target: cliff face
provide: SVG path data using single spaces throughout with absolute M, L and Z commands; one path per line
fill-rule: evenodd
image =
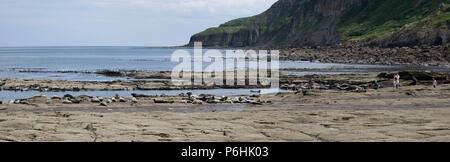
M 278 47 L 318 46 L 328 46 L 347 41 L 362 42 L 372 45 L 381 45 L 385 46 L 398 45 L 425 44 L 448 43 L 448 36 L 444 36 L 440 42 L 438 37 L 448 32 L 448 11 L 442 9 L 448 4 L 450 0 L 279 0 L 269 9 L 261 14 L 251 17 L 243 18 L 230 21 L 215 28 L 211 28 L 192 36 L 188 45 L 192 46 L 194 41 L 202 41 L 205 46 L 230 47 L 255 46 Z M 415 30 L 424 30 L 425 27 L 427 35 L 426 41 L 423 41 L 424 37 L 418 38 L 415 34 Z M 440 24 L 430 23 L 423 23 L 427 21 L 434 21 L 434 18 L 440 16 Z M 408 35 L 408 39 L 406 42 L 402 39 L 404 35 Z M 409 41 L 415 39 L 421 40 L 419 42 Z M 440 32 L 433 30 L 438 28 Z
M 450 6 L 440 5 L 439 10 L 428 18 L 414 24 L 403 28 L 390 34 L 388 34 L 377 39 L 369 42 L 368 45 L 375 46 L 388 47 L 405 46 L 428 45 L 432 45 L 436 46 L 443 45 L 447 45 L 450 41 L 450 21 L 447 20 L 450 15 Z

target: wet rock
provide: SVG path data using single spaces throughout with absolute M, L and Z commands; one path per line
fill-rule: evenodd
M 418 96 L 416 92 L 414 91 L 409 91 L 404 93 L 407 95 L 412 96 Z
M 432 80 L 433 78 L 433 77 L 438 80 L 444 80 L 445 78 L 448 74 L 440 72 L 436 72 L 420 70 L 408 70 L 410 71 L 405 71 L 399 72 L 399 74 L 401 77 L 401 79 L 411 80 L 414 75 L 418 80 Z M 377 76 L 383 78 L 389 78 L 389 79 L 393 78 L 393 77 L 395 73 L 381 73 Z

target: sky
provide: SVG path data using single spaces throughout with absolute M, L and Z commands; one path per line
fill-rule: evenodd
M 276 0 L 0 0 L 0 46 L 174 46 L 187 44 L 191 35 L 202 31 L 210 27 L 214 27 L 232 19 L 256 15 L 268 9 Z

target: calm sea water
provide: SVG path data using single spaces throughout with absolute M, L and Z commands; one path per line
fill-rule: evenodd
M 66 71 L 89 72 L 104 70 L 130 70 L 153 71 L 170 71 L 179 63 L 170 61 L 172 52 L 179 49 L 161 48 L 127 47 L 0 47 L 0 79 L 11 78 L 29 79 L 33 78 L 38 79 L 68 80 L 87 81 L 98 81 L 125 80 L 128 78 L 121 78 L 107 77 L 99 75 L 78 73 L 63 73 L 55 71 Z M 280 63 L 280 68 L 312 68 L 351 67 L 356 69 L 361 68 L 381 68 L 384 66 L 364 65 L 356 65 L 334 64 L 317 63 L 294 61 L 284 61 Z M 193 49 L 183 49 L 188 51 L 193 55 Z M 203 63 L 204 67 L 208 66 L 208 63 Z

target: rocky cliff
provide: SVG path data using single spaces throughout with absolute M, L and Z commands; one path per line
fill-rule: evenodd
M 256 16 L 233 20 L 216 27 L 208 29 L 192 36 L 188 45 L 192 46 L 194 41 L 202 41 L 205 46 L 228 47 L 260 46 L 269 47 L 327 46 L 348 42 L 376 46 L 383 46 L 446 45 L 449 41 L 450 36 L 449 31 L 450 17 L 448 9 L 450 5 L 450 0 L 279 0 L 270 9 Z

